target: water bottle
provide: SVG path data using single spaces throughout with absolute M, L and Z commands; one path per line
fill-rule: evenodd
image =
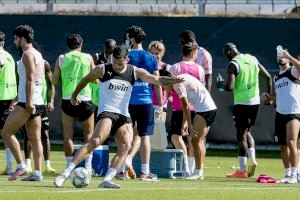
M 276 48 L 277 54 L 277 58 L 278 58 L 282 57 L 283 51 L 283 47 L 280 45 L 279 44 Z
M 224 90 L 223 86 L 224 80 L 220 73 L 217 75 L 217 87 L 218 91 L 223 92 Z

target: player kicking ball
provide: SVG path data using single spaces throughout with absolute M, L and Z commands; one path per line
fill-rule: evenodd
M 152 75 L 142 68 L 138 68 L 132 65 L 128 64 L 128 49 L 124 46 L 117 46 L 113 51 L 113 64 L 107 64 L 99 65 L 80 81 L 72 95 L 71 102 L 74 105 L 78 105 L 80 102 L 77 97 L 80 91 L 89 83 L 98 79 L 100 80 L 99 87 L 100 91 L 102 91 L 99 96 L 100 101 L 98 108 L 98 121 L 93 134 L 89 141 L 78 150 L 70 163 L 54 181 L 54 185 L 61 188 L 65 181 L 70 175 L 71 171 L 91 152 L 100 145 L 108 138 L 110 134 L 113 134 L 118 148 L 116 155 L 112 159 L 110 167 L 103 181 L 99 184 L 99 188 L 120 188 L 120 185 L 116 184 L 111 181 L 117 173 L 117 171 L 122 165 L 124 163 L 132 142 L 133 137 L 132 122 L 129 114 L 128 107 L 132 89 L 134 82 L 139 79 L 152 84 L 165 86 L 183 82 L 182 78 L 163 77 L 159 77 Z
M 181 130 L 181 135 L 186 135 L 190 134 L 192 140 L 192 144 L 194 149 L 195 161 L 195 169 L 192 175 L 186 178 L 193 180 L 201 179 L 202 181 L 204 178 L 204 173 L 201 167 L 204 163 L 203 164 L 205 154 L 201 154 L 203 146 L 202 143 L 209 131 L 211 124 L 214 122 L 217 108 L 210 94 L 203 84 L 199 80 L 193 76 L 189 74 L 183 74 L 176 76 L 179 79 L 184 79 L 184 82 L 175 84 L 172 86 L 180 98 L 183 109 L 183 122 Z M 193 122 L 191 116 L 191 112 L 189 108 L 189 103 L 193 104 L 195 108 L 195 116 Z M 160 76 L 171 76 L 171 74 L 164 69 L 160 70 Z

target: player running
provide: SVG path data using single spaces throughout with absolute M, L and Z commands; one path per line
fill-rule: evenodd
M 259 76 L 263 77 L 266 82 L 267 90 L 270 94 L 272 87 L 272 82 L 270 74 L 266 70 L 258 61 L 254 56 L 247 54 L 243 54 L 238 51 L 235 44 L 231 43 L 227 43 L 224 47 L 223 52 L 224 55 L 230 62 L 227 70 L 228 78 L 225 90 L 229 91 L 233 91 L 234 100 L 233 115 L 234 123 L 235 123 L 238 145 L 239 170 L 237 170 L 233 173 L 225 175 L 229 178 L 245 178 L 253 176 L 257 165 L 257 163 L 255 155 L 254 140 L 251 134 L 251 128 L 255 123 L 260 102 L 259 85 Z M 250 159 L 248 169 L 246 172 L 247 160 L 247 154 Z
M 293 184 L 298 183 L 297 178 L 298 160 L 297 139 L 299 135 L 300 127 L 300 62 L 291 56 L 287 51 L 283 51 L 282 55 L 279 55 L 278 63 L 280 68 L 280 72 L 276 74 L 274 78 L 275 90 L 275 94 L 265 93 L 262 94 L 263 101 L 276 100 L 275 134 L 278 139 L 278 143 L 280 144 L 281 152 L 281 156 L 285 170 L 285 177 L 277 182 Z M 289 66 L 291 62 L 294 66 Z
M 132 65 L 128 64 L 128 49 L 124 46 L 117 46 L 113 51 L 113 64 L 107 64 L 98 66 L 80 81 L 73 94 L 71 100 L 73 105 L 77 105 L 81 102 L 77 96 L 80 92 L 88 83 L 98 79 L 100 80 L 99 87 L 101 91 L 99 98 L 100 99 L 98 116 L 99 120 L 94 131 L 94 133 L 87 143 L 82 146 L 76 153 L 72 160 L 59 176 L 55 179 L 54 184 L 57 187 L 61 187 L 74 168 L 91 152 L 97 147 L 103 143 L 110 134 L 114 135 L 118 149 L 116 154 L 112 160 L 110 167 L 103 181 L 99 185 L 100 188 L 120 188 L 120 186 L 111 181 L 117 173 L 117 171 L 125 161 L 127 155 L 130 149 L 133 135 L 132 124 L 128 108 L 132 90 L 134 83 L 138 78 L 148 83 L 163 85 L 167 85 L 182 82 L 182 79 L 171 78 L 167 77 L 159 77 L 152 75 L 142 68 L 138 68 Z

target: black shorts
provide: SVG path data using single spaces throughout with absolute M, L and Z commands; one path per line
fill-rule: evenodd
M 35 113 L 30 115 L 30 118 L 28 119 L 33 119 L 38 116 L 41 116 L 44 111 L 45 106 L 43 105 L 35 105 Z M 25 109 L 26 109 L 26 107 L 25 103 L 21 102 L 17 102 L 19 103 L 17 105 Z
M 63 112 L 67 115 L 74 118 L 78 118 L 79 121 L 84 121 L 88 119 L 95 111 L 95 107 L 93 103 L 90 101 L 81 101 L 79 105 L 75 106 L 71 104 L 70 100 L 64 100 L 63 98 L 61 107 Z
M 49 130 L 49 121 L 47 113 L 47 108 L 45 105 L 41 114 L 41 123 L 42 133 L 43 131 L 44 130 Z
M 100 113 L 97 117 L 97 122 L 104 118 L 110 118 L 112 121 L 112 125 L 111 130 L 110 132 L 112 136 L 114 136 L 118 129 L 125 124 L 129 123 L 133 123 L 132 122 L 131 118 L 120 114 L 109 112 L 103 111 L 105 112 Z
M 183 118 L 183 111 L 181 110 L 176 110 L 172 112 L 171 123 L 171 134 L 180 135 L 181 135 L 181 131 Z M 191 111 L 191 112 L 192 122 L 196 114 L 194 111 Z
M 153 104 L 146 104 L 144 105 L 129 105 L 129 112 L 132 120 L 133 126 L 137 123 L 137 129 L 140 137 L 144 136 L 153 135 L 154 127 L 154 111 Z
M 215 119 L 216 115 L 216 110 L 210 110 L 212 111 L 200 112 L 196 112 L 196 115 L 200 115 L 201 116 L 205 119 L 207 126 L 211 126 L 213 123 Z
M 275 121 L 275 142 L 279 144 L 280 145 L 287 145 L 287 140 L 286 127 L 287 123 L 294 119 L 298 119 L 300 122 L 300 114 L 286 114 L 286 115 L 276 112 Z
M 0 129 L 3 129 L 4 124 L 10 112 L 9 109 L 10 105 L 12 102 L 12 100 L 1 100 L 0 103 Z
M 233 108 L 233 118 L 235 125 L 236 128 L 239 129 L 246 129 L 250 130 L 251 128 L 255 123 L 256 118 L 257 116 L 259 105 L 234 105 Z

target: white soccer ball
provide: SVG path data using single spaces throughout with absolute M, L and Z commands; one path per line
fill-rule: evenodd
M 77 168 L 72 171 L 70 176 L 72 184 L 77 188 L 82 188 L 87 187 L 88 183 L 89 184 L 91 177 L 91 176 L 89 172 L 86 168 L 82 167 L 78 167 L 80 168 Z

